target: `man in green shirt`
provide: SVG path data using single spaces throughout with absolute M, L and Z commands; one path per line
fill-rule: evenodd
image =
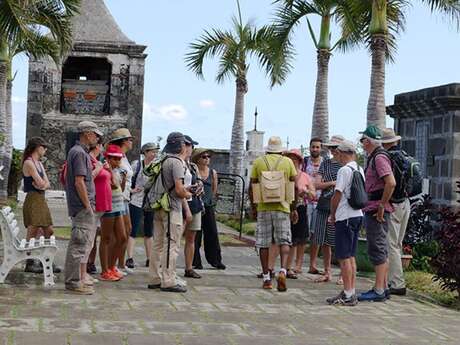
M 250 195 L 253 217 L 257 218 L 256 239 L 256 247 L 259 248 L 261 265 L 263 272 L 263 289 L 272 289 L 272 283 L 268 267 L 269 249 L 273 242 L 280 247 L 281 263 L 281 269 L 277 281 L 277 287 L 278 291 L 286 291 L 286 274 L 287 260 L 291 243 L 291 219 L 296 224 L 298 217 L 294 203 L 290 204 L 285 202 L 258 203 L 256 208 L 254 201 L 252 192 L 254 188 L 253 184 L 258 184 L 261 180 L 262 172 L 267 171 L 283 171 L 285 176 L 285 181 L 294 181 L 297 174 L 294 164 L 289 158 L 282 156 L 283 149 L 280 137 L 271 137 L 266 148 L 266 154 L 258 158 L 254 161 L 252 169 L 249 195 Z

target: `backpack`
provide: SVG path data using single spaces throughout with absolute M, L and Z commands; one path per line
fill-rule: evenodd
M 285 201 L 286 187 L 285 175 L 283 171 L 277 171 L 278 166 L 284 157 L 280 156 L 272 170 L 265 155 L 263 158 L 268 169 L 268 171 L 261 172 L 261 176 L 260 185 L 262 200 L 263 203 L 280 203 Z
M 365 189 L 365 182 L 363 177 L 359 169 L 359 165 L 357 170 L 350 166 L 348 166 L 352 171 L 352 176 L 350 188 L 350 196 L 348 199 L 348 203 L 354 210 L 358 210 L 363 209 L 366 205 L 368 201 L 368 197 L 367 193 Z
M 149 166 L 145 167 L 143 172 L 149 179 L 145 186 L 144 192 L 143 209 L 146 211 L 151 211 L 155 210 L 162 209 L 167 212 L 171 211 L 170 210 L 170 204 L 169 195 L 172 191 L 174 189 L 174 185 L 167 190 L 164 184 L 163 169 L 162 170 L 163 164 L 166 160 L 171 158 L 180 160 L 182 162 L 180 158 L 173 156 L 164 156 L 164 157 L 151 163 Z
M 375 159 L 377 155 L 382 154 L 386 156 L 391 161 L 393 174 L 395 178 L 396 185 L 390 201 L 394 203 L 400 203 L 405 199 L 422 193 L 422 185 L 423 179 L 420 168 L 420 163 L 410 156 L 403 150 L 394 150 L 388 151 L 383 149 L 379 149 L 376 153 L 372 155 L 372 166 L 374 170 L 376 169 L 375 164 Z

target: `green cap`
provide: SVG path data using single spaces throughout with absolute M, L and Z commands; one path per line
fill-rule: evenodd
M 371 125 L 369 126 L 368 126 L 364 132 L 360 132 L 362 135 L 372 139 L 379 140 L 382 138 L 382 134 L 380 129 L 377 126 Z

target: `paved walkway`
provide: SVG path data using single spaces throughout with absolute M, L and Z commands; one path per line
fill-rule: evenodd
M 312 282 L 313 277 L 304 275 L 298 281 L 289 281 L 289 292 L 265 291 L 260 288 L 261 281 L 254 276 L 259 271 L 258 260 L 254 249 L 247 247 L 225 247 L 223 253 L 228 269 L 224 271 L 205 269 L 201 280 L 188 280 L 190 290 L 185 294 L 175 294 L 145 289 L 148 279 L 147 269 L 142 267 L 137 269 L 136 273 L 117 283 L 100 282 L 97 286 L 95 295 L 82 297 L 65 293 L 62 282 L 62 274 L 58 276 L 56 287 L 48 290 L 41 287 L 42 278 L 20 272 L 19 267 L 9 278 L 10 284 L 0 286 L 0 344 L 16 345 L 31 344 L 109 344 L 113 345 L 158 344 L 164 345 L 213 344 L 310 344 L 364 344 L 368 345 L 397 344 L 458 344 L 460 337 L 460 313 L 427 303 L 418 302 L 412 297 L 399 298 L 395 297 L 386 303 L 360 304 L 353 308 L 325 306 L 325 298 L 335 294 L 338 290 L 334 283 L 319 285 Z M 139 245 L 136 249 L 136 256 L 140 262 L 144 260 L 143 250 Z M 58 261 L 62 265 L 65 243 L 61 243 Z M 370 285 L 365 279 L 359 279 L 359 288 L 366 288 Z M 179 272 L 183 272 L 181 261 Z

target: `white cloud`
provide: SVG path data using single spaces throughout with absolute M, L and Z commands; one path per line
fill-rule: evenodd
M 206 100 L 201 100 L 199 103 L 200 107 L 204 109 L 211 109 L 215 107 L 215 101 L 208 99 L 204 99 Z
M 18 103 L 25 104 L 27 102 L 26 98 L 22 97 L 14 96 L 13 95 L 11 99 L 13 103 Z
M 188 115 L 187 111 L 183 105 L 175 104 L 164 105 L 159 107 L 151 105 L 145 101 L 143 112 L 145 119 L 153 121 L 156 120 L 163 120 L 173 122 L 178 122 L 182 121 L 186 119 Z

